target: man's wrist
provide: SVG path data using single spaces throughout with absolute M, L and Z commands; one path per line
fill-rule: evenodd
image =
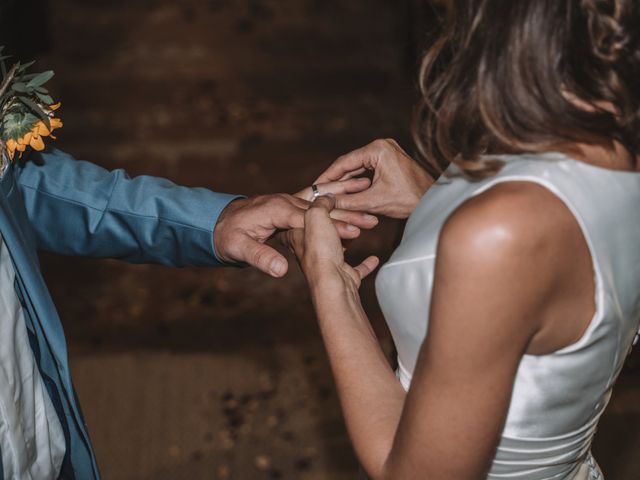
M 225 245 L 227 242 L 227 230 L 230 219 L 237 210 L 240 209 L 248 202 L 247 197 L 239 196 L 239 197 L 232 199 L 221 211 L 216 221 L 212 234 L 212 238 L 213 252 L 216 259 L 223 264 L 233 266 L 243 266 L 243 264 L 227 256 Z

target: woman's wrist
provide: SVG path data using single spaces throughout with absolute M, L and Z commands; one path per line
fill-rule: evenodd
M 328 327 L 335 333 L 334 327 L 337 327 L 341 332 L 343 328 L 350 329 L 357 325 L 366 329 L 371 328 L 363 309 L 357 288 L 345 282 L 339 284 L 335 281 L 324 285 L 320 284 L 313 290 L 311 290 L 311 299 L 317 316 L 318 322 L 322 330 L 326 333 L 325 329 Z
M 307 272 L 307 279 L 312 297 L 332 298 L 336 299 L 345 297 L 345 295 L 358 297 L 358 290 L 353 281 L 346 272 L 337 265 L 327 265 L 320 268 L 314 268 L 312 272 Z
M 316 266 L 310 271 L 306 270 L 305 273 L 309 287 L 312 292 L 319 291 L 330 291 L 344 289 L 344 279 L 338 266 L 332 265 L 325 265 L 323 266 Z

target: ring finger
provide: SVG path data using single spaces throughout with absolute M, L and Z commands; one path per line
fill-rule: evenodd
M 296 197 L 301 198 L 307 201 L 314 201 L 317 197 L 327 195 L 329 194 L 336 195 L 356 193 L 366 190 L 370 186 L 371 182 L 368 178 L 355 178 L 353 179 L 317 184 L 310 186 L 295 194 Z

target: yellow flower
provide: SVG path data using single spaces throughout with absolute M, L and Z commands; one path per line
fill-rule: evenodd
M 30 141 L 29 145 L 36 151 L 40 151 L 44 150 L 45 146 L 44 142 L 41 135 L 35 134 L 33 134 Z
M 22 137 L 18 139 L 17 140 L 18 146 L 25 146 L 25 147 L 30 144 L 33 134 L 30 130 L 30 132 L 28 132 Z M 18 149 L 19 151 L 21 149 L 19 147 Z M 21 150 L 21 151 L 25 151 L 23 150 Z
M 47 136 L 51 134 L 51 132 L 47 126 L 43 121 L 40 121 L 36 124 L 35 124 L 31 131 L 34 135 L 35 134 L 43 136 Z
M 32 126 L 30 130 L 21 137 L 16 139 L 12 138 L 8 139 L 5 143 L 6 150 L 10 160 L 13 161 L 16 151 L 21 156 L 28 146 L 37 151 L 42 151 L 45 147 L 44 138 L 48 137 L 56 139 L 52 134 L 53 131 L 62 127 L 63 123 L 60 118 L 50 117 L 48 126 L 44 121 L 39 120 Z M 51 113 L 60 107 L 60 103 L 48 107 Z

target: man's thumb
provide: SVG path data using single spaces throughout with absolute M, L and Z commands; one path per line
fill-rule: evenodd
M 279 278 L 285 275 L 288 269 L 288 262 L 283 256 L 274 249 L 248 237 L 241 246 L 241 254 L 245 262 L 257 268 L 263 272 L 273 277 Z

